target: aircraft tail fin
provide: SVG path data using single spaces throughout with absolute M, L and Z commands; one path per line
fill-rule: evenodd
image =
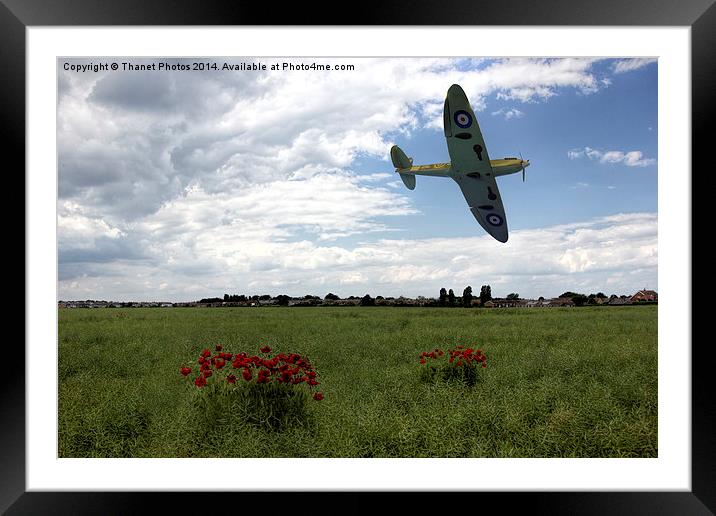
M 404 152 L 395 144 L 391 149 L 391 158 L 392 162 L 396 169 L 406 169 L 412 167 L 412 159 L 408 158 Z
M 395 144 L 391 149 L 391 160 L 406 187 L 412 191 L 416 185 L 416 179 L 414 174 L 401 172 L 401 170 L 408 169 L 412 166 L 413 161 Z

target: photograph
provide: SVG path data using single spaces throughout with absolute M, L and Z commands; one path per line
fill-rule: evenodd
M 57 434 L 57 458 L 580 458 L 659 459 L 658 364 L 658 296 L 659 59 L 655 57 L 454 56 L 339 57 L 241 56 L 153 57 L 148 56 L 56 56 Z M 691 216 L 669 205 L 669 222 Z

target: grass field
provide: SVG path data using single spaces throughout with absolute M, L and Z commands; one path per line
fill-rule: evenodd
M 376 307 L 354 308 L 199 308 L 59 310 L 59 457 L 657 457 L 657 306 L 621 307 L 530 309 L 457 309 Z M 179 373 L 180 364 L 194 362 L 202 348 L 221 343 L 226 351 L 256 353 L 261 345 L 269 344 L 276 351 L 308 355 L 318 371 L 325 400 L 308 403 L 304 423 L 275 431 L 263 429 L 234 416 L 210 417 L 196 406 L 197 388 Z M 465 344 L 482 348 L 488 358 L 488 368 L 480 370 L 480 381 L 472 387 L 456 382 L 421 380 L 419 352 Z

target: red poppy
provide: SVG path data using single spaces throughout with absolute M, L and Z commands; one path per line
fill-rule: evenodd
M 420 364 L 426 364 L 426 362 L 425 358 L 421 358 L 420 360 Z
M 206 379 L 201 375 L 197 377 L 194 382 L 196 386 L 200 388 L 205 386 L 206 384 Z
M 231 384 L 235 384 L 236 382 L 236 377 L 232 374 L 231 374 L 227 376 L 227 382 Z
M 211 354 L 210 350 L 207 348 L 206 348 L 202 351 L 201 356 L 204 357 L 209 357 Z
M 187 367 L 183 367 L 182 369 L 181 367 L 181 374 L 184 376 L 186 376 L 191 373 L 191 368 Z
M 222 351 L 223 347 L 221 346 L 223 345 L 217 344 L 215 348 L 216 351 Z
M 245 381 L 249 381 L 252 379 L 252 375 L 250 370 L 248 368 L 244 368 L 242 372 L 242 375 Z
M 226 362 L 222 357 L 221 359 L 217 359 L 215 362 L 215 366 L 217 369 L 221 369 L 226 363 Z
M 312 386 L 319 385 L 319 382 L 312 378 L 311 377 L 308 381 L 307 379 L 307 383 Z
M 260 351 L 263 353 L 269 353 L 272 349 L 272 348 L 268 346 L 264 346 L 260 348 Z
M 313 399 L 317 401 L 320 401 L 324 399 L 324 396 L 322 392 L 317 392 L 313 395 Z

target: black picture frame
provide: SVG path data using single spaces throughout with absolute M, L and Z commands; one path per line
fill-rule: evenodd
M 341 5 L 325 2 L 279 4 L 270 9 L 263 3 L 242 1 L 226 2 L 179 0 L 55 0 L 0 0 L 0 69 L 2 76 L 0 95 L 0 144 L 4 149 L 3 156 L 16 158 L 16 169 L 25 169 L 25 31 L 28 26 L 130 25 L 348 25 L 520 25 L 691 26 L 692 48 L 692 163 L 711 163 L 706 151 L 711 141 L 716 71 L 711 54 L 716 48 L 716 7 L 713 0 L 668 1 L 658 0 L 617 1 L 555 0 L 544 2 L 510 0 L 488 3 L 477 0 L 439 2 L 399 0 L 390 3 L 366 2 Z M 196 503 L 210 510 L 228 509 L 222 500 L 227 496 L 239 496 L 252 511 L 270 497 L 272 505 L 285 496 L 299 504 L 310 503 L 314 512 L 363 513 L 375 510 L 375 493 L 324 493 L 318 498 L 312 493 L 224 493 L 198 496 L 194 493 L 58 492 L 25 492 L 25 375 L 23 366 L 4 376 L 0 399 L 0 510 L 12 514 L 131 514 L 150 510 L 149 502 L 158 502 L 162 512 L 187 511 Z M 539 514 L 714 514 L 716 510 L 716 437 L 712 391 L 708 382 L 710 364 L 705 343 L 692 343 L 692 467 L 690 492 L 591 492 L 467 493 L 450 495 L 450 506 L 457 500 L 482 511 L 497 506 L 501 512 L 520 507 Z M 418 492 L 403 497 L 401 512 L 414 508 L 446 510 L 447 497 Z M 316 13 L 325 13 L 324 19 L 318 19 Z

